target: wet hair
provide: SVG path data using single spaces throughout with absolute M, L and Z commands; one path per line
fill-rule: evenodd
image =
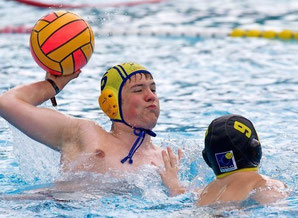
M 140 72 L 141 73 L 137 73 L 133 76 L 128 78 L 127 81 L 130 83 L 132 81 L 132 77 L 133 77 L 135 78 L 135 82 L 136 81 L 136 77 L 134 77 L 136 75 L 140 75 L 142 77 L 140 78 L 141 80 L 144 75 L 146 79 L 150 78 L 148 79 L 153 79 L 153 78 L 152 74 L 151 74 Z

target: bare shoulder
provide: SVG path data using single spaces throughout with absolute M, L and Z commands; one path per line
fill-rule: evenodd
M 77 119 L 77 132 L 80 137 L 85 138 L 83 137 L 94 138 L 94 137 L 98 138 L 107 137 L 105 136 L 109 133 L 107 131 L 94 121 L 85 119 Z
M 95 122 L 96 121 L 85 119 L 79 118 L 75 118 L 76 120 L 76 122 L 80 130 L 91 129 L 95 129 L 101 131 L 105 131 L 102 127 Z
M 282 181 L 270 178 L 266 176 L 260 176 L 263 178 L 256 184 L 255 191 L 252 196 L 252 198 L 262 204 L 266 204 L 275 202 L 279 200 L 287 197 L 287 187 Z
M 259 188 L 263 189 L 261 188 L 274 189 L 272 188 L 285 189 L 287 187 L 282 181 L 275 179 L 273 179 L 267 176 L 261 175 L 260 175 L 259 179 L 255 186 L 255 188 Z
M 93 144 L 103 139 L 107 133 L 102 127 L 95 122 L 94 121 L 80 118 L 71 118 L 72 125 L 70 125 L 70 129 L 68 130 L 68 134 L 64 137 L 69 137 L 71 138 L 67 139 L 64 140 L 70 142 L 70 144 L 75 145 L 77 145 L 80 150 L 85 149 L 83 148 L 87 145 Z
M 273 179 L 267 177 L 266 184 L 268 187 L 283 189 L 287 188 L 287 186 L 283 182 L 279 180 Z

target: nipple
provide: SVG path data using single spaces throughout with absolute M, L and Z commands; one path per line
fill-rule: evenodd
M 99 158 L 104 158 L 105 157 L 105 153 L 101 150 L 100 149 L 96 149 L 95 152 L 95 156 Z

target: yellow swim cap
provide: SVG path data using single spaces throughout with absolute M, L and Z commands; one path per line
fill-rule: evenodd
M 98 100 L 100 106 L 103 111 L 111 120 L 115 121 L 119 121 L 124 123 L 128 125 L 124 120 L 121 108 L 121 92 L 124 85 L 127 80 L 132 76 L 138 73 L 152 74 L 145 68 L 141 65 L 134 63 L 124 63 L 110 68 L 103 76 L 101 80 L 101 94 Z
M 134 63 L 122 63 L 124 64 L 117 65 L 109 69 L 103 76 L 101 80 L 101 94 L 98 100 L 99 104 L 101 108 L 104 112 L 112 121 L 116 121 L 121 122 L 125 124 L 133 129 L 133 133 L 138 137 L 132 146 L 127 156 L 122 159 L 121 162 L 123 164 L 128 160 L 129 165 L 133 163 L 133 156 L 137 150 L 142 144 L 145 138 L 146 134 L 155 137 L 156 135 L 153 131 L 146 129 L 140 128 L 136 128 L 130 125 L 124 120 L 121 108 L 121 92 L 124 85 L 127 80 L 134 75 L 139 73 L 150 74 L 152 78 L 152 74 L 144 67 L 138 64 Z

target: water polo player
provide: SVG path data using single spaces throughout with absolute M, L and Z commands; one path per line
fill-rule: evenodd
M 46 80 L 37 82 L 22 86 L 17 87 L 10 90 L 0 96 L 0 115 L 14 126 L 33 139 L 50 147 L 61 152 L 61 157 L 62 169 L 65 171 L 89 171 L 103 173 L 114 170 L 122 172 L 132 171 L 145 164 L 149 164 L 153 161 L 162 164 L 161 148 L 154 145 L 151 140 L 151 136 L 156 136 L 152 130 L 156 124 L 159 116 L 159 101 L 155 91 L 156 87 L 151 73 L 141 65 L 133 63 L 124 63 L 110 68 L 104 75 L 101 81 L 101 87 L 102 91 L 99 101 L 100 105 L 103 110 L 111 119 L 113 124 L 111 131 L 106 131 L 93 121 L 71 117 L 51 108 L 36 107 L 56 95 L 58 88 L 60 92 L 67 83 L 78 76 L 79 72 L 61 77 L 53 76 L 47 72 L 46 79 L 52 80 L 52 83 Z
M 285 185 L 280 181 L 269 178 L 258 173 L 258 169 L 262 155 L 261 145 L 259 141 L 257 133 L 251 121 L 241 116 L 232 114 L 220 117 L 212 121 L 207 130 L 205 136 L 205 147 L 202 152 L 203 157 L 208 166 L 211 167 L 216 177 L 214 180 L 203 189 L 196 191 L 199 197 L 198 201 L 198 205 L 206 205 L 213 204 L 217 202 L 242 201 L 250 197 L 260 203 L 268 203 L 273 202 L 286 196 Z M 181 186 L 179 183 L 177 163 L 178 161 L 177 157 L 173 154 L 172 150 L 168 148 L 168 152 L 162 151 L 165 166 L 165 170 L 160 168 L 159 170 L 165 185 L 169 188 L 170 193 L 174 196 L 186 192 L 186 188 Z

